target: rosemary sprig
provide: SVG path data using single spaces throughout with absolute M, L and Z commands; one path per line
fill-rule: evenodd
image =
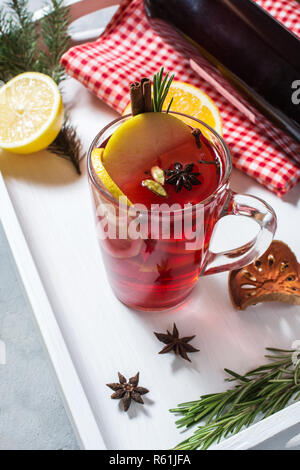
M 60 56 L 68 49 L 70 39 L 67 29 L 70 21 L 68 8 L 64 6 L 64 0 L 48 0 L 49 14 L 40 21 L 40 29 L 33 21 L 33 16 L 29 9 L 27 0 L 10 0 L 5 6 L 0 9 L 0 81 L 6 82 L 17 74 L 28 71 L 34 71 L 44 73 L 52 77 L 58 85 L 64 80 L 65 76 L 64 70 L 60 63 Z M 64 124 L 58 136 L 49 148 L 50 151 L 70 160 L 79 174 L 80 172 L 79 164 L 80 142 L 67 115 Z
M 153 79 L 153 97 L 152 104 L 154 112 L 161 112 L 170 87 L 172 82 L 174 78 L 174 73 L 170 77 L 168 72 L 163 79 L 164 67 L 162 67 L 160 71 L 154 74 Z M 172 98 L 167 108 L 167 113 L 169 112 L 171 104 L 172 104 L 173 98 Z
M 177 445 L 176 449 L 184 450 L 205 449 L 209 448 L 212 444 L 233 433 L 237 433 L 244 427 L 248 427 L 257 419 L 263 419 L 283 409 L 292 398 L 296 402 L 300 397 L 300 359 L 293 365 L 293 358 L 294 350 L 284 350 L 272 348 L 267 348 L 273 355 L 265 355 L 271 362 L 263 365 L 242 375 L 228 369 L 224 369 L 231 377 L 225 380 L 238 383 L 235 387 L 224 392 L 205 395 L 198 400 L 181 404 L 176 408 L 169 411 L 183 416 L 176 422 L 178 428 L 183 427 L 188 428 L 196 423 L 203 421 L 203 425 L 198 426 L 193 435 Z

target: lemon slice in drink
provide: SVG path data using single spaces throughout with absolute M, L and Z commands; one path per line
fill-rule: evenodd
M 61 95 L 55 82 L 47 75 L 35 72 L 25 72 L 15 77 L 0 88 L 0 147 L 11 152 L 26 154 L 32 153 L 47 148 L 54 140 L 58 134 L 62 126 L 63 120 L 63 107 Z
M 164 104 L 164 109 L 166 109 L 171 99 L 174 98 L 170 110 L 183 113 L 200 120 L 206 123 L 221 135 L 222 135 L 222 121 L 218 108 L 212 99 L 205 93 L 198 88 L 185 82 L 173 81 L 167 95 Z M 193 127 L 195 126 L 195 122 L 178 115 L 177 117 Z M 129 104 L 124 111 L 124 115 L 131 112 L 131 106 Z
M 127 201 L 128 206 L 133 205 L 132 204 L 125 194 L 121 190 L 117 185 L 112 179 L 105 168 L 103 164 L 102 160 L 104 149 L 102 148 L 95 148 L 92 152 L 91 156 L 91 160 L 94 171 L 97 176 L 101 182 L 114 198 L 118 201 L 120 197 L 125 197 Z

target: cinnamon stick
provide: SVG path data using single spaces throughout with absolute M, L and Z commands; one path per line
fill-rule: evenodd
M 130 94 L 131 104 L 132 114 L 133 116 L 144 112 L 144 103 L 143 92 L 141 82 L 136 81 L 138 82 L 131 83 L 130 86 Z
M 152 112 L 152 106 L 151 87 L 151 81 L 150 79 L 145 77 L 141 79 L 142 90 L 143 94 L 144 104 L 144 112 Z

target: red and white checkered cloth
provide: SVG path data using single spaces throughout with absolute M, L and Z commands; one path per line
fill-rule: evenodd
M 300 154 L 300 146 L 281 131 L 274 130 L 274 139 L 259 130 L 228 102 L 211 86 L 194 73 L 189 66 L 188 58 L 183 57 L 152 30 L 145 15 L 141 0 L 124 0 L 109 24 L 98 40 L 71 48 L 62 58 L 62 62 L 68 74 L 77 79 L 109 105 L 119 112 L 123 112 L 129 101 L 129 82 L 139 79 L 143 76 L 152 76 L 163 65 L 165 69 L 175 73 L 175 79 L 188 82 L 200 88 L 214 100 L 220 109 L 224 126 L 224 137 L 231 150 L 234 166 L 251 176 L 281 197 L 285 194 L 300 180 L 300 167 L 292 161 L 293 152 Z M 292 0 L 255 0 L 259 4 L 300 37 L 300 4 Z

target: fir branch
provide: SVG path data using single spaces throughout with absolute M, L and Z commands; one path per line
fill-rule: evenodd
M 198 400 L 178 405 L 178 407 L 169 411 L 183 416 L 176 423 L 178 428 L 183 427 L 188 428 L 196 423 L 204 421 L 195 431 L 193 435 L 177 445 L 176 449 L 184 450 L 205 449 L 209 448 L 212 444 L 233 433 L 237 433 L 244 427 L 248 427 L 258 418 L 263 419 L 283 409 L 293 398 L 296 402 L 300 397 L 300 359 L 297 364 L 293 364 L 293 355 L 296 351 L 289 351 L 272 348 L 267 348 L 273 355 L 265 355 L 271 362 L 249 372 L 242 376 L 228 369 L 224 369 L 231 377 L 226 380 L 237 382 L 235 387 L 224 392 L 205 395 Z
M 0 80 L 5 82 L 14 76 L 25 71 L 36 70 L 37 46 L 38 34 L 35 26 L 32 20 L 32 14 L 28 9 L 27 4 L 27 0 L 10 0 L 0 12 Z
M 50 6 L 51 6 L 49 14 L 41 20 L 41 33 L 44 43 L 47 48 L 46 52 L 41 52 L 38 59 L 40 71 L 47 74 L 52 77 L 58 85 L 65 77 L 65 71 L 60 62 L 60 58 L 69 47 L 70 43 L 70 37 L 68 34 L 68 27 L 70 20 L 69 13 L 69 9 L 63 5 L 63 0 L 50 0 Z
M 76 170 L 79 175 L 81 174 L 80 165 L 81 148 L 81 144 L 76 132 L 76 130 L 71 123 L 68 115 L 66 115 L 63 126 L 54 142 L 48 147 L 48 150 L 53 153 L 69 160 L 72 162 Z

